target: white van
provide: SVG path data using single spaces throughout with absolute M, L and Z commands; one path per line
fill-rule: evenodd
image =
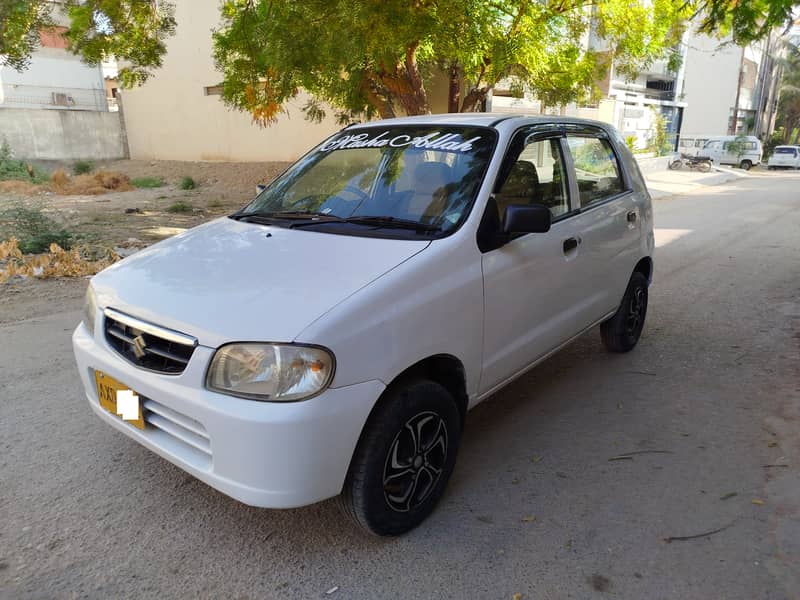
M 636 345 L 644 324 L 653 264 L 654 239 L 651 200 L 635 160 L 617 131 L 607 124 L 568 118 L 459 114 L 377 121 L 346 128 L 314 148 L 262 191 L 247 207 L 136 253 L 94 276 L 89 286 L 83 322 L 73 335 L 74 351 L 89 405 L 105 422 L 223 493 L 255 507 L 292 508 L 339 495 L 346 514 L 367 530 L 380 535 L 399 534 L 417 525 L 433 510 L 454 467 L 466 411 L 596 325 L 608 350 L 627 353 Z
M 726 136 L 717 136 L 709 138 L 704 145 L 702 154 L 709 157 L 717 165 L 727 164 L 740 167 L 746 170 L 761 163 L 763 152 L 762 144 L 759 139 L 754 136 L 738 136 L 728 135 Z

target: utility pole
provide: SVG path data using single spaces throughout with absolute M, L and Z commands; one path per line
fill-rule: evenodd
M 729 126 L 729 135 L 736 135 L 736 131 L 738 122 L 739 106 L 740 94 L 743 77 L 745 47 L 742 47 L 736 92 L 735 101 L 733 109 L 733 115 L 732 122 Z

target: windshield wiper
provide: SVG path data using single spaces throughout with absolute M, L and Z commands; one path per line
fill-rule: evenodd
M 341 219 L 333 215 L 329 215 L 321 213 L 298 211 L 286 211 L 284 212 L 259 212 L 245 213 L 239 212 L 229 215 L 232 220 L 250 221 L 258 223 L 272 223 L 282 221 L 286 221 L 318 219 L 337 221 Z
M 355 216 L 346 218 L 336 217 L 332 215 L 319 215 L 322 217 L 333 217 L 331 220 L 323 219 L 293 223 L 289 226 L 295 228 L 321 224 L 340 223 L 373 226 L 381 228 L 405 229 L 426 232 L 436 232 L 441 230 L 440 226 L 420 222 L 408 219 L 402 219 L 389 216 Z

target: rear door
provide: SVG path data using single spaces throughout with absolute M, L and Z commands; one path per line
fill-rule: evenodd
M 596 322 L 618 307 L 640 253 L 643 199 L 633 191 L 630 178 L 623 170 L 621 161 L 612 141 L 602 129 L 589 127 L 583 128 L 575 127 L 568 130 L 566 143 L 575 176 L 578 214 L 572 218 L 575 234 L 579 240 L 584 264 L 590 267 L 584 273 L 579 310 L 583 323 Z

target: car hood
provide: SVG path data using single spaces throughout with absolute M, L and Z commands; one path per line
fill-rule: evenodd
M 245 223 L 223 218 L 190 230 L 138 252 L 96 275 L 92 281 L 100 307 L 109 307 L 150 322 L 194 336 L 201 345 L 213 347 L 232 341 L 291 341 L 310 324 L 352 294 L 427 247 L 430 241 L 396 240 L 339 235 Z

